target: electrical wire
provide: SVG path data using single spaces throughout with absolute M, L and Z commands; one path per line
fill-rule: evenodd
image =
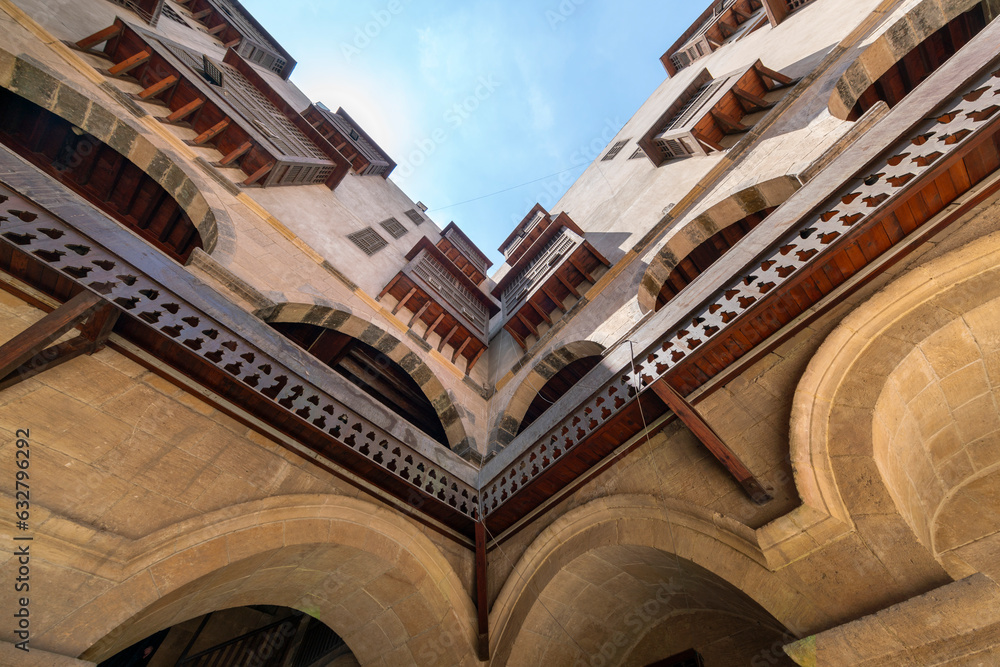
M 445 206 L 432 209 L 426 212 L 431 213 L 440 211 L 481 200 L 511 191 L 561 174 L 577 169 L 587 165 L 576 165 L 548 175 L 526 182 L 491 193 Z

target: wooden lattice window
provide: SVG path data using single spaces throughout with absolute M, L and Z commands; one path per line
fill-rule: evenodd
M 398 239 L 405 235 L 408 231 L 394 216 L 381 222 L 380 224 L 393 238 Z
M 602 161 L 606 161 L 614 159 L 617 155 L 628 142 L 630 140 L 623 140 L 615 143 L 611 149 L 608 152 L 602 159 Z
M 422 223 L 424 219 L 419 212 L 414 209 L 409 209 L 405 213 L 413 223 L 418 225 Z
M 185 19 L 168 4 L 164 3 L 162 7 L 162 15 L 188 28 L 192 27 L 184 20 Z
M 350 240 L 369 256 L 374 254 L 389 244 L 387 241 L 371 227 L 366 228 L 348 235 L 348 239 Z

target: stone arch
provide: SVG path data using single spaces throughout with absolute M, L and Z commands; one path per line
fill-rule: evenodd
M 640 284 L 638 302 L 643 313 L 655 310 L 661 289 L 676 266 L 702 243 L 722 230 L 749 216 L 780 205 L 799 189 L 801 184 L 795 176 L 787 175 L 764 181 L 742 189 L 721 200 L 690 221 L 671 230 L 665 242 L 649 264 Z
M 954 507 L 968 507 L 972 495 L 963 497 L 963 490 L 978 492 L 977 479 L 989 479 L 1000 465 L 1000 453 L 995 444 L 1000 425 L 995 395 L 998 382 L 997 351 L 1000 345 L 1000 233 L 993 233 L 908 272 L 850 314 L 819 348 L 796 388 L 791 417 L 791 453 L 796 482 L 803 504 L 795 523 L 808 527 L 805 516 L 829 515 L 864 538 L 892 550 L 880 559 L 886 563 L 905 563 L 913 571 L 921 571 L 928 581 L 962 577 L 987 567 L 979 550 L 1000 536 L 1000 518 L 988 506 L 974 518 L 963 517 L 963 531 L 976 533 L 972 539 L 947 542 L 949 547 L 967 547 L 966 556 L 936 546 L 942 530 L 955 530 Z M 979 215 L 997 216 L 996 209 Z
M 995 18 L 1000 11 L 1000 0 L 923 0 L 893 24 L 863 51 L 838 80 L 831 95 L 828 105 L 830 113 L 835 117 L 844 120 L 852 119 L 852 112 L 859 99 L 874 83 L 922 42 L 954 19 L 977 5 L 981 5 L 987 22 Z
M 227 213 L 220 207 L 212 208 L 202 192 L 212 188 L 207 182 L 188 173 L 178 162 L 152 144 L 135 126 L 82 93 L 73 86 L 28 61 L 0 49 L 0 86 L 66 120 L 107 145 L 129 160 L 147 174 L 177 201 L 200 234 L 205 251 L 226 265 L 235 253 L 235 228 Z M 136 115 L 146 115 L 138 106 L 129 110 Z
M 299 323 L 310 324 L 329 329 L 351 336 L 375 348 L 401 367 L 415 382 L 433 407 L 444 429 L 449 448 L 465 457 L 476 450 L 475 443 L 468 434 L 457 407 L 445 387 L 419 355 L 400 340 L 380 327 L 347 311 L 323 305 L 287 302 L 256 312 L 258 317 L 268 323 Z
M 580 596 L 591 591 L 587 586 L 570 590 L 559 578 L 591 567 L 588 560 L 631 560 L 637 571 L 652 575 L 652 585 L 637 591 L 639 605 L 662 596 L 682 595 L 697 590 L 716 601 L 712 611 L 725 612 L 718 607 L 732 605 L 730 612 L 750 617 L 770 630 L 780 632 L 783 627 L 794 633 L 830 622 L 811 602 L 766 568 L 762 554 L 753 541 L 753 531 L 740 523 L 679 501 L 661 501 L 650 496 L 624 495 L 594 500 L 565 514 L 550 525 L 530 544 L 513 570 L 523 574 L 509 576 L 490 612 L 491 646 L 495 665 L 513 664 L 536 633 L 525 631 L 530 617 L 562 606 L 560 588 L 575 599 L 565 607 L 571 611 L 587 605 Z M 603 624 L 592 624 L 587 631 L 595 636 L 576 641 L 601 647 L 619 631 L 634 635 L 635 644 L 642 638 L 622 626 L 629 614 L 610 612 Z M 661 591 L 661 572 L 666 576 L 667 591 Z M 636 604 L 635 597 L 623 607 L 626 611 Z M 663 603 L 660 610 L 665 613 L 671 609 Z M 670 577 L 680 578 L 671 585 Z M 574 664 L 570 655 L 567 664 Z M 621 585 L 623 591 L 632 587 Z
M 277 604 L 313 614 L 343 637 L 362 665 L 430 664 L 475 665 L 475 609 L 459 578 L 440 551 L 419 530 L 402 516 L 367 502 L 339 496 L 283 496 L 231 507 L 172 526 L 139 540 L 119 573 L 121 582 L 69 616 L 39 639 L 60 644 L 64 654 L 80 654 L 82 659 L 99 661 L 151 633 L 216 609 L 253 604 Z
M 583 340 L 569 343 L 561 346 L 544 356 L 531 370 L 516 389 L 505 410 L 498 416 L 489 442 L 505 446 L 515 437 L 519 430 L 523 418 L 537 393 L 542 389 L 551 378 L 570 365 L 585 358 L 602 355 L 605 349 L 601 344 L 591 341 Z

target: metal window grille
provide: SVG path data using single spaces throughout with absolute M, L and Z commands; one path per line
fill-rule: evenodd
M 617 141 L 614 145 L 602 159 L 602 161 L 606 161 L 611 160 L 617 155 L 628 142 L 630 140 L 625 140 L 621 141 Z
M 409 209 L 405 213 L 413 223 L 418 225 L 422 223 L 424 219 L 419 212 L 414 209 Z
M 364 229 L 348 235 L 348 239 L 350 240 L 369 256 L 374 254 L 389 244 L 389 243 L 370 226 Z
M 380 224 L 393 238 L 398 239 L 405 235 L 408 231 L 394 216 L 381 222 Z
M 786 0 L 786 5 L 789 12 L 795 11 L 797 9 L 810 3 L 813 0 Z
M 645 156 L 644 150 L 639 146 L 631 155 L 628 159 L 634 159 Z

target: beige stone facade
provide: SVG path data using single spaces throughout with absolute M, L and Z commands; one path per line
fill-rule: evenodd
M 270 39 L 233 0 L 139 2 L 0 0 L 0 365 L 0 544 L 0 665 L 95 665 L 168 628 L 156 666 L 261 630 L 275 618 L 325 626 L 347 644 L 314 665 L 992 665 L 1000 661 L 1000 104 L 1000 25 L 994 0 L 741 0 L 710 8 L 683 42 L 728 26 L 704 56 L 690 63 L 664 54 L 672 72 L 551 211 L 514 231 L 505 264 L 476 284 L 471 243 L 431 219 L 388 178 L 357 166 L 384 157 L 372 138 L 340 141 L 303 117 L 314 100 L 219 36 L 236 29 Z M 207 132 L 195 122 L 168 122 L 189 86 L 214 105 L 211 85 L 194 75 L 202 56 L 233 76 L 238 60 L 269 106 L 337 177 L 323 183 L 260 186 L 240 163 L 269 141 L 251 130 L 242 148 L 212 138 L 248 124 L 237 108 Z M 116 174 L 154 190 L 199 241 L 180 263 L 149 230 L 155 209 L 136 225 L 110 188 L 102 200 L 67 167 L 43 163 L 45 127 L 87 138 L 116 160 Z M 450 289 L 421 277 L 417 242 L 425 236 L 434 251 Z M 82 294 L 101 301 L 57 331 L 50 327 Z M 246 15 L 237 28 L 199 24 L 223 6 Z M 692 126 L 688 155 L 669 155 L 672 128 Z M 370 228 L 385 242 L 372 256 L 350 236 Z M 475 337 L 475 304 L 491 303 L 483 335 Z M 18 470 L 30 473 L 30 499 L 15 494 Z M 149 20 L 146 3 L 188 21 Z M 91 45 L 81 41 L 115 24 L 119 29 Z M 114 60 L 132 39 L 134 63 Z M 152 61 L 191 80 L 172 82 Z M 31 588 L 13 588 L 27 567 Z M 566 255 L 544 255 L 565 238 Z M 103 336 L 86 338 L 109 316 Z

